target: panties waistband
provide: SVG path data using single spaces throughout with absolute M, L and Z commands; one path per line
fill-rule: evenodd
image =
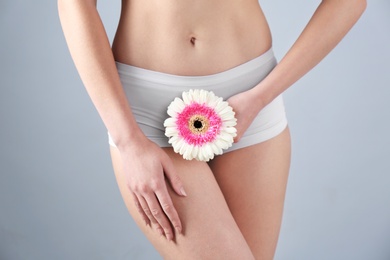
M 165 73 L 155 71 L 141 68 L 117 62 L 116 63 L 119 75 L 120 73 L 122 78 L 128 76 L 128 77 L 140 79 L 146 81 L 162 84 L 168 84 L 172 86 L 181 86 L 184 84 L 189 87 L 200 87 L 222 83 L 250 73 L 250 71 L 255 70 L 274 59 L 274 54 L 271 47 L 268 51 L 253 59 L 225 71 L 213 74 L 201 76 L 184 76 Z

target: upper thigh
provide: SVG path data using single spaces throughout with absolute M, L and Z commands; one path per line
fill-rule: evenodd
M 210 166 L 223 193 L 230 209 L 240 229 L 255 255 L 259 259 L 272 259 L 278 237 L 280 226 L 290 163 L 291 146 L 288 126 L 282 133 L 271 139 L 261 143 L 227 153 L 214 159 L 210 164 Z
M 144 224 L 131 198 L 131 194 L 127 187 L 125 176 L 122 170 L 120 154 L 116 148 L 111 148 L 111 152 L 114 169 L 118 185 L 124 201 L 130 213 L 138 225 L 152 243 L 164 258 L 171 259 L 251 259 L 253 257 L 247 244 L 233 218 L 226 203 L 222 193 L 208 165 L 204 162 L 190 161 L 186 161 L 180 156 L 176 154 L 170 149 L 164 149 L 172 160 L 178 174 L 182 181 L 188 197 L 181 197 L 175 194 L 168 184 L 168 189 L 183 226 L 183 235 L 177 235 L 174 242 L 169 242 L 163 237 L 149 227 Z

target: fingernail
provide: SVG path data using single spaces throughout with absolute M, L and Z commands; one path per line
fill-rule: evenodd
M 187 195 L 183 187 L 181 187 L 180 191 L 182 195 L 187 196 Z

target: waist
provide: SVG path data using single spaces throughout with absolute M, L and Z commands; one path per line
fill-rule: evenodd
M 252 0 L 236 1 L 202 0 L 194 2 L 180 1 L 167 5 L 166 1 L 148 1 L 133 1 L 129 4 L 123 4 L 121 18 L 113 45 L 113 51 L 115 58 L 118 62 L 150 70 L 185 76 L 195 76 L 213 74 L 229 69 L 252 59 L 267 51 L 272 45 L 269 28 L 258 2 Z
M 163 85 L 177 87 L 188 88 L 188 90 L 192 88 L 207 88 L 210 86 L 217 87 L 220 85 L 225 86 L 233 81 L 250 77 L 250 75 L 263 78 L 271 71 L 276 64 L 276 59 L 272 47 L 262 54 L 250 60 L 224 71 L 216 73 L 197 76 L 185 76 L 161 72 L 142 68 L 122 63 L 117 61 L 116 64 L 118 72 L 122 81 L 126 85 L 138 80 L 144 82 L 149 82 L 145 85 L 150 84 Z M 259 80 L 255 78 L 255 82 L 259 83 Z M 236 84 L 232 84 L 233 89 Z
M 167 107 L 176 97 L 180 97 L 182 93 L 191 89 L 203 89 L 207 91 L 211 91 L 216 95 L 226 100 L 232 96 L 251 89 L 264 79 L 272 70 L 276 66 L 277 62 L 271 48 L 263 54 L 249 61 L 228 70 L 213 74 L 198 76 L 183 76 L 153 71 L 117 62 L 116 64 L 122 85 L 129 103 L 136 118 L 139 123 L 147 124 L 156 128 L 160 128 L 164 126 L 161 124 L 167 116 L 166 111 Z

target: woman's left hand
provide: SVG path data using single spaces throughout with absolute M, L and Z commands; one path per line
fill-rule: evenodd
M 254 119 L 262 108 L 264 107 L 260 99 L 251 92 L 251 90 L 247 90 L 249 91 L 242 92 L 230 97 L 227 101 L 232 108 L 235 113 L 235 116 L 237 120 L 237 124 L 236 126 L 237 132 L 237 136 L 233 139 L 236 144 L 241 138 Z

